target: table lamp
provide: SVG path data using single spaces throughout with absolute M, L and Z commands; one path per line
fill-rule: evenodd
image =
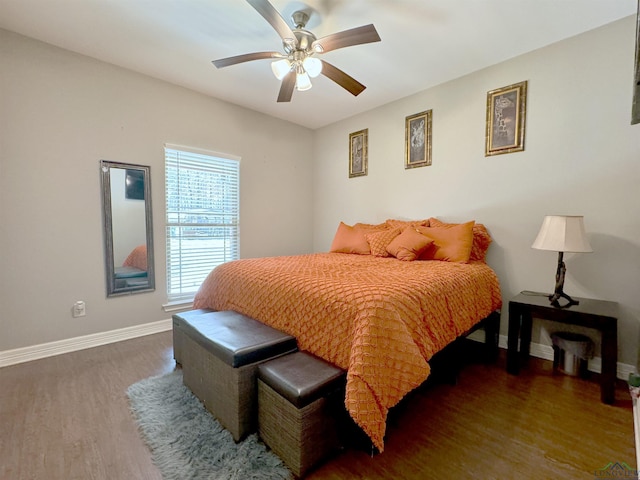
M 543 223 L 537 237 L 533 243 L 532 248 L 543 250 L 558 251 L 558 260 L 554 293 L 549 296 L 551 305 L 561 308 L 566 308 L 580 303 L 573 299 L 563 291 L 566 268 L 563 259 L 564 252 L 579 253 L 584 253 L 593 251 L 587 239 L 584 227 L 583 216 L 565 216 L 551 215 L 544 218 Z M 559 302 L 560 297 L 568 301 L 567 305 L 561 306 Z

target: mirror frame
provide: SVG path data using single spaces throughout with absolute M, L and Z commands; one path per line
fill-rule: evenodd
M 107 291 L 107 297 L 111 297 L 153 291 L 155 290 L 155 280 L 153 238 L 150 175 L 150 167 L 146 166 L 105 160 L 101 160 L 100 164 L 102 197 L 103 229 L 105 256 L 105 267 Z M 117 288 L 115 280 L 114 247 L 113 234 L 111 188 L 111 168 L 142 170 L 144 177 L 145 224 L 147 254 L 147 285 L 123 287 Z

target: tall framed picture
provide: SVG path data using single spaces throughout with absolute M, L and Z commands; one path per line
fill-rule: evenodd
M 527 81 L 507 86 L 487 92 L 486 133 L 485 156 L 495 155 L 516 152 L 524 150 L 526 107 Z
M 368 129 L 365 129 L 349 134 L 349 177 L 366 176 L 368 169 Z
M 431 165 L 432 115 L 432 110 L 428 110 L 406 117 L 405 122 L 405 169 Z

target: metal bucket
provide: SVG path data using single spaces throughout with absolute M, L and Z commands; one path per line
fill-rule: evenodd
M 574 376 L 585 376 L 587 369 L 588 361 L 560 348 L 559 353 L 558 370 L 567 375 Z
M 586 377 L 587 373 L 588 359 L 592 357 L 593 353 L 593 342 L 589 337 L 580 334 L 565 332 L 555 333 L 551 336 L 554 350 L 554 367 L 566 375 Z

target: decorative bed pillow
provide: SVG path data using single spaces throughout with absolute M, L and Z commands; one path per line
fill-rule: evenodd
M 375 231 L 386 230 L 390 227 L 386 223 L 375 224 L 357 223 L 352 226 L 356 228 L 363 230 L 367 232 L 370 231 Z
M 407 261 L 411 261 L 415 260 L 433 244 L 433 240 L 423 235 L 413 228 L 409 227 L 404 229 L 401 233 L 392 240 L 387 247 L 387 251 L 399 260 Z M 419 227 L 423 228 L 427 227 Z
M 489 247 L 492 241 L 492 238 L 484 225 L 479 223 L 475 223 L 473 229 L 473 242 L 469 261 L 480 261 L 485 262 L 486 254 Z M 442 222 L 436 218 L 429 218 L 429 225 L 432 227 L 452 227 L 460 224 Z
M 423 226 L 429 226 L 429 220 L 407 220 L 391 219 L 387 219 L 385 223 L 391 228 L 399 228 L 403 229 L 410 226 L 412 227 Z
M 402 230 L 398 228 L 393 229 L 379 230 L 373 230 L 365 232 L 365 237 L 370 246 L 371 254 L 375 256 L 384 257 L 391 256 L 387 250 L 387 247 L 391 242 L 394 239 L 400 234 Z
M 366 255 L 371 253 L 370 247 L 365 237 L 362 229 L 353 227 L 340 222 L 339 226 L 333 240 L 330 250 L 330 252 L 337 253 L 349 253 Z
M 453 226 L 441 227 L 416 227 L 416 230 L 428 238 L 432 239 L 437 248 L 426 251 L 420 258 L 424 260 L 439 260 L 457 263 L 468 263 L 470 256 L 473 240 L 473 232 L 474 220 L 466 223 Z

